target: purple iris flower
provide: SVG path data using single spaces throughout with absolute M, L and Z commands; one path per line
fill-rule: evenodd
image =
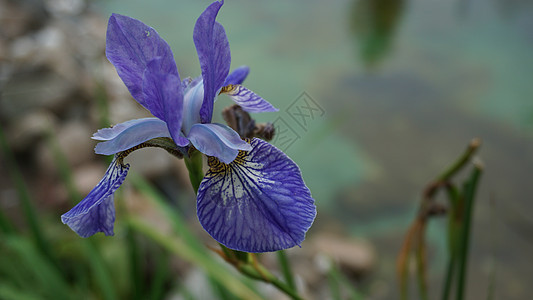
M 200 63 L 202 75 L 194 79 L 181 80 L 170 47 L 157 33 L 154 29 L 135 19 L 113 13 L 109 20 L 106 43 L 106 55 L 136 101 L 150 111 L 156 117 L 132 120 L 99 130 L 92 138 L 101 141 L 95 148 L 96 153 L 106 155 L 114 154 L 114 158 L 103 179 L 79 204 L 62 216 L 62 221 L 83 238 L 99 232 L 112 236 L 115 216 L 113 195 L 126 177 L 130 165 L 124 165 L 123 158 L 142 144 L 154 138 L 172 138 L 178 149 L 195 148 L 209 157 L 208 161 L 210 168 L 200 185 L 197 196 L 197 212 L 200 223 L 214 239 L 232 249 L 249 252 L 277 251 L 299 245 L 303 240 L 316 215 L 314 201 L 303 180 L 298 166 L 280 150 L 260 139 L 242 140 L 234 130 L 223 124 L 211 123 L 214 103 L 219 94 L 226 94 L 246 111 L 253 112 L 278 111 L 271 104 L 241 85 L 249 71 L 247 66 L 240 67 L 229 73 L 231 59 L 229 45 L 223 26 L 214 20 L 224 1 L 213 3 L 201 14 L 196 23 L 193 36 Z

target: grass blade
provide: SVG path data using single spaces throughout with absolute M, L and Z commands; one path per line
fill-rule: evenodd
M 466 184 L 464 193 L 465 199 L 465 208 L 464 213 L 463 226 L 459 248 L 458 265 L 459 269 L 456 298 L 458 300 L 464 299 L 464 295 L 466 283 L 466 279 L 468 259 L 469 242 L 471 222 L 472 218 L 475 194 L 482 170 L 482 164 L 478 162 L 474 164 L 474 170 L 473 170 L 469 180 Z

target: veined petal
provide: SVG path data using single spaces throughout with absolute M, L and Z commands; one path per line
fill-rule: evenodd
M 171 50 L 169 46 L 158 34 L 154 29 L 135 19 L 125 16 L 117 14 L 112 14 L 108 23 L 106 42 L 106 55 L 109 60 L 115 67 L 119 75 L 127 87 L 134 99 L 140 104 L 156 115 L 158 109 L 150 103 L 145 101 L 142 90 L 143 80 L 143 73 L 149 62 L 158 56 L 161 60 L 161 73 L 169 74 L 173 74 L 179 77 L 175 61 Z
M 222 86 L 229 72 L 231 58 L 229 44 L 223 26 L 216 22 L 215 20 L 219 10 L 223 4 L 223 1 L 220 2 L 216 1 L 209 6 L 199 17 L 195 25 L 193 36 L 199 59 L 204 83 L 204 92 L 203 101 L 200 113 L 202 123 L 210 123 L 212 118 L 214 100 L 219 90 Z
M 144 119 L 133 120 L 118 124 L 111 128 L 100 129 L 93 137 L 97 136 L 101 139 L 102 136 L 106 137 L 107 141 L 98 143 L 95 148 L 95 152 L 98 154 L 107 155 L 114 154 L 131 148 L 151 139 L 159 137 L 171 137 L 166 123 L 158 118 L 142 118 Z
M 221 93 L 228 95 L 234 102 L 242 107 L 246 111 L 252 113 L 265 112 L 269 112 L 278 111 L 278 109 L 273 106 L 267 101 L 262 98 L 250 90 L 246 88 L 241 85 L 234 85 L 230 84 L 222 88 Z
M 113 160 L 102 179 L 90 193 L 79 203 L 69 211 L 61 216 L 62 222 L 67 225 L 81 237 L 88 237 L 98 232 L 103 232 L 107 236 L 115 234 L 113 231 L 115 218 L 114 197 L 114 193 L 120 186 L 123 182 L 129 169 L 129 164 L 124 166 L 116 154 Z
M 169 131 L 176 144 L 180 146 L 186 146 L 189 141 L 182 136 L 180 136 L 182 119 L 183 105 L 183 95 L 181 87 L 181 81 L 178 75 L 170 74 L 162 72 L 162 59 L 158 57 L 149 62 L 143 74 L 143 94 L 147 106 L 152 108 L 152 113 L 157 117 L 166 122 Z
M 210 168 L 200 185 L 197 197 L 197 212 L 199 220 L 205 230 L 217 241 L 232 249 L 248 252 L 265 252 L 282 250 L 298 245 L 304 240 L 306 232 L 312 224 L 316 215 L 316 208 L 312 197 L 302 178 L 300 171 L 297 165 L 281 151 L 273 146 L 259 139 L 251 140 L 252 151 L 246 152 L 240 152 L 238 157 L 230 164 L 222 164 L 212 157 L 208 160 Z
M 251 146 L 240 138 L 240 136 L 231 128 L 225 125 L 214 123 L 209 124 L 195 124 L 191 129 L 189 133 L 188 138 L 195 148 L 201 152 L 209 156 L 214 156 L 226 163 L 229 163 L 234 160 L 240 150 L 251 151 Z
M 227 77 L 223 85 L 224 86 L 226 86 L 232 84 L 241 84 L 245 80 L 248 75 L 250 70 L 248 66 L 243 65 L 232 71 Z

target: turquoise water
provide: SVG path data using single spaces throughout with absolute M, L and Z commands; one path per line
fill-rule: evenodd
M 471 298 L 483 297 L 487 292 L 490 261 L 496 261 L 497 275 L 496 298 L 522 299 L 531 293 L 527 278 L 532 278 L 533 272 L 523 261 L 530 261 L 533 245 L 530 236 L 533 220 L 526 212 L 533 208 L 531 179 L 533 162 L 533 58 L 533 5 L 528 2 L 415 0 L 411 1 L 285 1 L 226 1 L 218 20 L 226 29 L 232 50 L 232 68 L 246 63 L 253 70 L 244 84 L 280 108 L 280 112 L 255 115 L 259 121 L 282 120 L 297 138 L 286 151 L 299 165 L 320 209 L 315 231 L 336 223 L 348 233 L 368 238 L 376 244 L 381 260 L 376 278 L 390 283 L 389 297 L 394 294 L 394 269 L 393 261 L 408 223 L 412 219 L 422 188 L 464 149 L 471 138 L 478 136 L 484 141 L 480 154 L 486 166 L 476 209 L 470 287 Z M 103 11 L 125 14 L 139 19 L 155 28 L 171 45 L 182 77 L 200 75 L 192 37 L 193 23 L 210 1 L 139 1 L 115 0 L 99 4 Z M 433 263 L 432 276 L 439 279 L 442 269 L 443 237 L 436 223 L 429 234 Z M 299 105 L 302 92 L 309 96 L 320 110 L 302 126 L 300 120 L 291 117 L 295 103 Z M 217 114 L 231 101 L 221 98 L 217 103 Z

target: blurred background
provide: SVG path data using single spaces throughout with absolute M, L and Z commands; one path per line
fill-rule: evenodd
M 301 248 L 287 251 L 305 297 L 327 300 L 334 291 L 333 279 L 342 278 L 341 289 L 353 288 L 362 299 L 398 299 L 395 260 L 407 229 L 416 214 L 423 188 L 461 154 L 471 139 L 478 136 L 483 142 L 479 155 L 486 165 L 476 202 L 471 245 L 467 299 L 485 299 L 489 293 L 496 299 L 527 299 L 531 294 L 533 235 L 532 199 L 533 133 L 533 0 L 407 0 L 259 1 L 227 0 L 217 19 L 225 28 L 231 46 L 232 69 L 245 64 L 252 68 L 245 85 L 279 108 L 280 112 L 252 115 L 259 122 L 273 122 L 278 132 L 273 142 L 298 164 L 318 206 L 318 216 Z M 116 199 L 117 217 L 114 239 L 98 235 L 82 241 L 59 218 L 90 191 L 106 171 L 108 160 L 93 153 L 95 142 L 89 138 L 97 129 L 150 114 L 134 101 L 104 54 L 107 19 L 111 13 L 126 14 L 154 27 L 171 46 L 182 78 L 201 75 L 192 37 L 195 20 L 211 1 L 158 0 L 154 1 L 128 0 L 91 1 L 75 0 L 0 0 L 0 121 L 2 148 L 0 159 L 0 205 L 2 232 L 0 238 L 0 299 L 59 299 L 82 295 L 88 299 L 205 299 L 207 293 L 224 293 L 220 283 L 194 259 L 167 245 L 189 235 L 203 245 L 216 246 L 196 221 L 194 195 L 183 163 L 158 149 L 140 150 L 128 157 L 132 170 Z M 445 219 L 430 221 L 428 236 L 430 299 L 438 298 L 445 267 Z M 138 227 L 139 222 L 166 235 L 167 241 L 158 240 Z M 232 102 L 223 96 L 217 101 L 215 115 L 221 123 L 220 111 Z M 271 288 L 254 286 L 267 298 L 278 296 Z M 220 261 L 207 254 L 201 259 L 223 266 Z M 162 217 L 170 209 L 176 212 L 172 217 Z M 183 226 L 176 225 L 174 218 L 182 218 Z M 341 268 L 333 273 L 331 261 Z M 270 254 L 261 257 L 269 266 Z M 174 226 L 189 233 L 177 234 Z M 207 281 L 214 289 L 202 288 Z

